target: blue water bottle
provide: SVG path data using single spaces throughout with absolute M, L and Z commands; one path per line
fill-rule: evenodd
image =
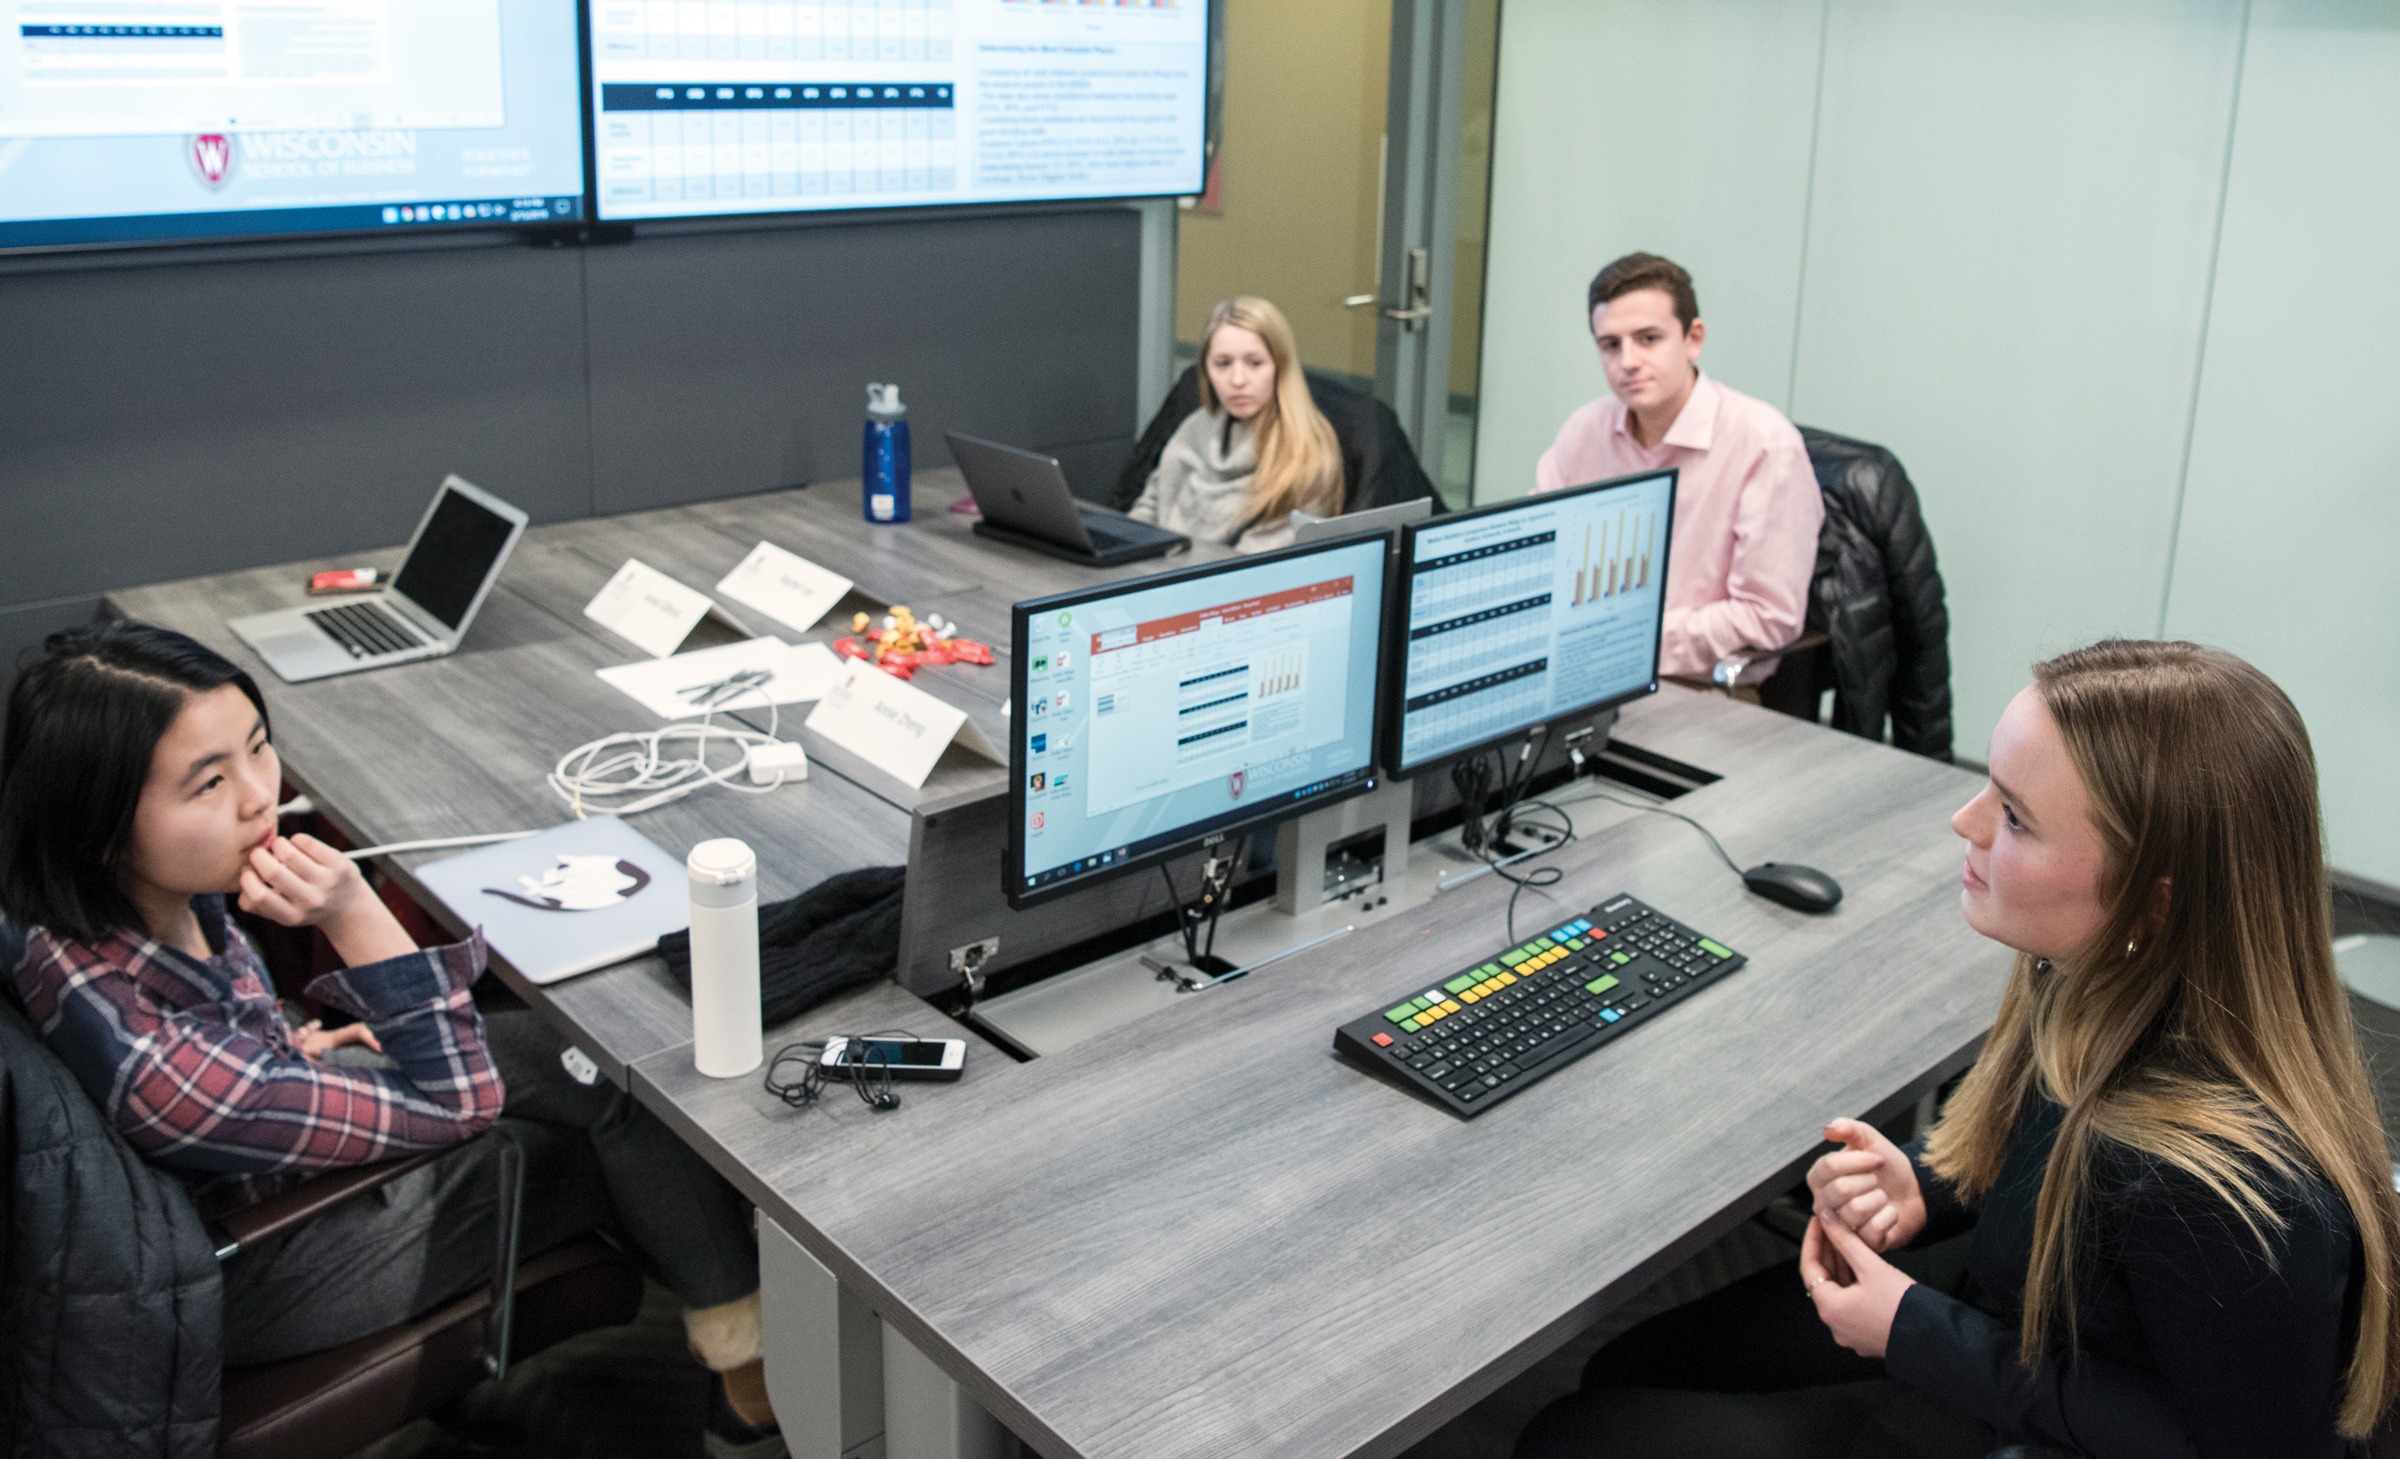
M 897 384 L 872 383 L 867 387 L 869 404 L 862 445 L 863 514 L 870 523 L 906 523 L 911 517 L 911 479 L 910 434 Z

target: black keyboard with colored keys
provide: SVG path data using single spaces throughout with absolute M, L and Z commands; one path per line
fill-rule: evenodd
M 1562 925 L 1336 1030 L 1335 1045 L 1427 1094 L 1459 1114 L 1472 1116 L 1651 1018 L 1744 964 L 1746 958 L 1628 896 L 1619 896 Z

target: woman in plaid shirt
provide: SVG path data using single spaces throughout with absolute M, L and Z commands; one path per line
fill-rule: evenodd
M 277 834 L 280 767 L 263 698 L 249 675 L 190 637 L 142 624 L 118 623 L 54 636 L 12 687 L 0 755 L 0 909 L 30 931 L 12 986 L 44 1039 L 136 1150 L 185 1181 L 205 1216 L 240 1208 L 316 1172 L 459 1143 L 505 1116 L 528 1158 L 523 1247 L 528 1256 L 597 1226 L 622 1233 L 685 1302 L 694 1355 L 721 1374 L 708 1432 L 712 1453 L 781 1453 L 758 1364 L 757 1260 L 746 1207 L 718 1175 L 620 1090 L 579 1085 L 561 1066 L 562 1042 L 523 1007 L 480 1011 L 470 991 L 486 967 L 482 938 L 420 950 L 349 860 L 314 837 Z M 228 1365 L 262 1362 L 332 1346 L 407 1320 L 487 1280 L 495 1211 L 488 1142 L 478 1142 L 243 1254 L 225 1271 L 225 1350 Z M 256 917 L 322 932 L 346 966 L 311 982 L 307 996 L 358 1020 L 331 1030 L 287 1027 L 258 953 L 229 915 L 228 899 Z

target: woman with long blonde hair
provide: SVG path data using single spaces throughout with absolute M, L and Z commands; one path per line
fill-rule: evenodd
M 1748 1345 L 1746 1382 L 1678 1382 L 1716 1392 L 1643 1393 L 1607 1379 L 1537 1422 L 1520 1454 L 1660 1454 L 1659 1399 L 1769 1439 L 1707 1446 L 1708 1453 L 1981 1455 L 1997 1439 L 2103 1458 L 2155 1454 L 2325 1459 L 2358 1454 L 2400 1394 L 2400 1197 L 2332 954 L 2315 762 L 2298 710 L 2266 676 L 2236 656 L 2186 643 L 2108 641 L 2040 663 L 1993 733 L 1989 783 L 1952 821 L 1966 842 L 1961 899 L 1968 924 L 2019 954 L 1984 1052 L 1926 1138 L 1903 1149 L 1860 1121 L 1834 1120 L 1825 1135 L 1845 1147 L 1816 1161 L 1799 1278 L 1768 1272 L 1667 1337 L 1672 1349 L 1713 1329 L 1720 1343 Z M 1884 1254 L 1964 1232 L 1966 1262 L 1955 1293 L 1911 1277 L 1924 1258 Z M 1575 1443 L 1602 1421 L 1616 1424 L 1609 1442 Z M 1813 1308 L 1815 1333 L 1789 1319 Z
M 1336 434 L 1310 393 L 1290 325 L 1277 307 L 1265 299 L 1238 295 L 1214 306 L 1201 342 L 1200 405 L 1170 436 L 1154 473 L 1129 513 L 1138 519 L 1247 552 L 1289 545 L 1295 509 L 1322 518 L 1343 510 L 1344 465 Z

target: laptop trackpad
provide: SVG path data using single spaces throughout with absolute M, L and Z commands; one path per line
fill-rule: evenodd
M 280 634 L 266 638 L 257 645 L 259 652 L 269 659 L 297 660 L 325 652 L 330 646 L 324 637 L 311 632 Z

